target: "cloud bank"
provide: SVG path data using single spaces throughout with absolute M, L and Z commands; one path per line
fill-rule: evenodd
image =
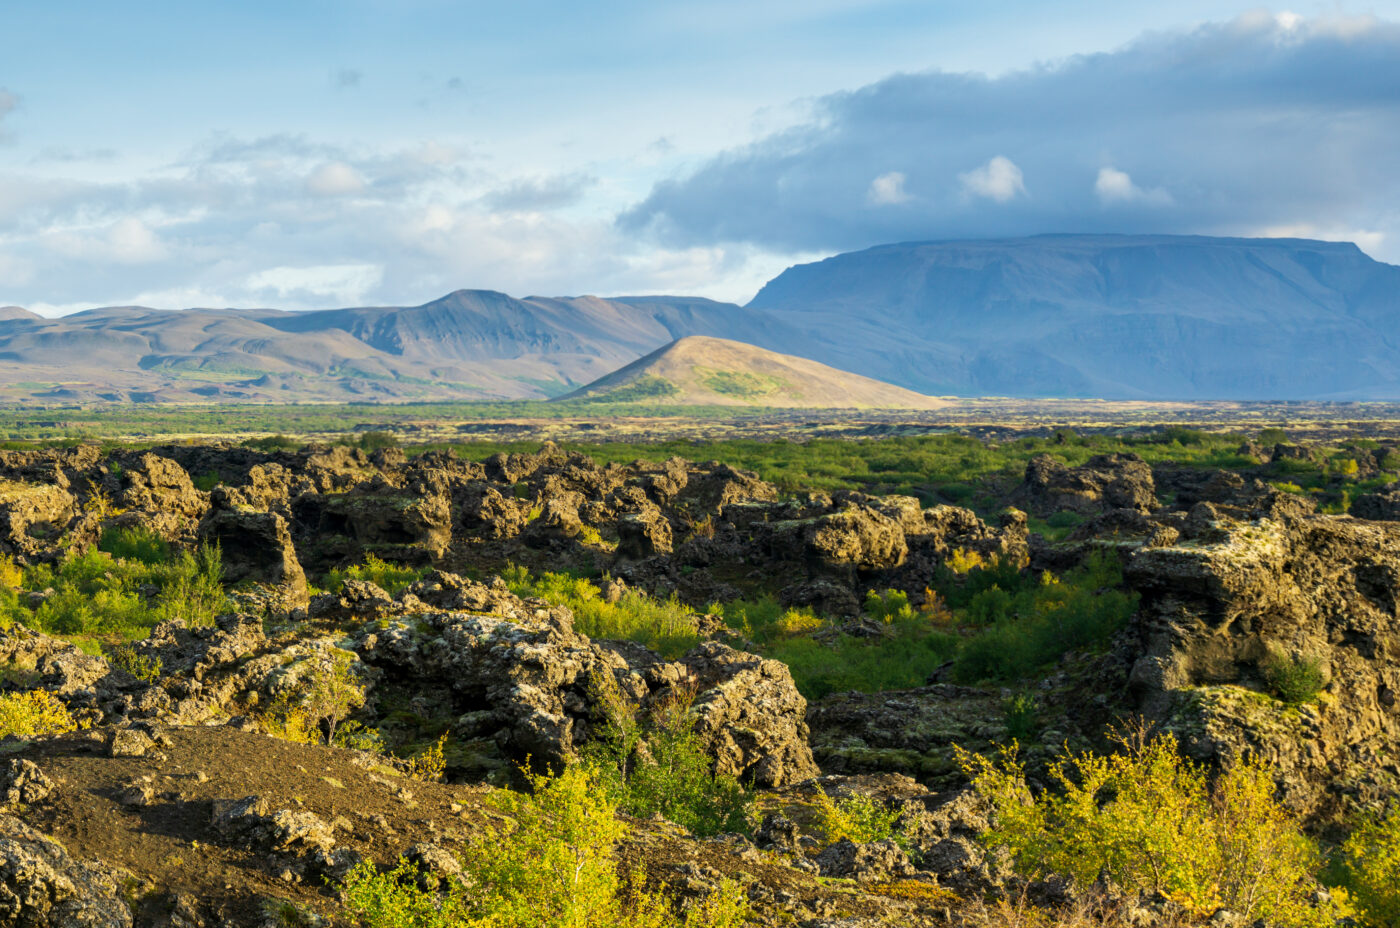
M 775 250 L 846 250 L 883 242 L 1061 232 L 1182 232 L 1258 235 L 1279 227 L 1385 243 L 1400 258 L 1400 182 L 1393 153 L 1400 149 L 1400 25 L 1369 19 L 1303 21 L 1298 16 L 1257 14 L 1184 33 L 1149 35 L 1124 48 L 1000 76 L 938 72 L 896 75 L 864 88 L 820 99 L 811 122 L 717 156 L 687 175 L 657 184 L 645 199 L 619 216 L 619 227 L 677 248 L 743 242 Z

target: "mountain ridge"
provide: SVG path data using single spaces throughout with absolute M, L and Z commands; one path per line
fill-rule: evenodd
M 461 289 L 419 306 L 356 307 L 297 312 L 273 309 L 101 307 L 54 319 L 16 307 L 0 308 L 0 399 L 26 401 L 290 402 L 294 401 L 548 398 L 592 382 L 678 339 L 693 335 L 730 339 L 931 395 L 1191 400 L 1343 400 L 1400 399 L 1400 268 L 1372 260 L 1352 243 L 1197 236 L 1056 234 L 1015 239 L 959 240 L 886 244 L 791 267 L 767 283 L 746 306 L 687 296 L 513 297 L 498 291 Z

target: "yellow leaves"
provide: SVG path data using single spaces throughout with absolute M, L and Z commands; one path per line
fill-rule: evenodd
M 973 551 L 968 551 L 962 548 L 955 548 L 946 559 L 946 566 L 956 574 L 963 575 L 974 569 L 986 567 L 986 562 L 980 553 Z
M 1033 798 L 1013 748 L 994 761 L 961 752 L 959 759 L 976 789 L 997 810 L 984 842 L 1010 851 L 1019 869 L 1029 876 L 1063 875 L 1086 885 L 1106 871 L 1121 887 L 1163 892 L 1194 913 L 1204 916 L 1223 906 L 1251 918 L 1263 918 L 1291 928 L 1310 928 L 1328 921 L 1333 913 L 1309 906 L 1303 892 L 1320 859 L 1294 818 L 1276 802 L 1271 772 L 1259 761 L 1240 762 L 1211 782 L 1204 769 L 1182 758 L 1172 735 L 1151 738 L 1139 730 L 1119 738 L 1117 754 L 1100 755 L 1089 752 L 1063 755 L 1049 769 L 1057 788 Z
M 435 743 L 413 758 L 409 760 L 409 776 L 420 780 L 437 782 L 442 780 L 445 773 L 445 758 L 444 754 L 448 733 L 444 732 Z
M 32 690 L 13 694 L 0 695 L 0 738 L 11 736 L 22 738 L 64 733 L 76 730 L 78 726 L 64 705 L 46 690 Z

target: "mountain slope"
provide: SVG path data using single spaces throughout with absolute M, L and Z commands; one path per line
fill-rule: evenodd
M 842 371 L 812 361 L 721 338 L 688 335 L 560 399 L 623 402 L 653 402 L 684 405 L 721 405 L 796 408 L 937 408 L 947 403 L 885 383 Z
M 1072 395 L 1114 398 L 1244 399 L 1400 398 L 1400 268 L 1373 261 L 1353 245 L 1288 239 L 1228 239 L 1187 236 L 1114 236 L 1064 235 L 1011 240 L 915 243 L 882 246 L 791 268 L 766 285 L 746 308 L 818 334 L 822 343 L 811 357 L 927 392 L 1029 396 Z
M 742 337 L 794 340 L 781 325 L 735 306 L 694 298 L 653 297 L 614 301 L 591 297 L 515 299 L 492 291 L 459 291 L 422 306 L 361 308 L 292 313 L 268 309 L 198 309 L 167 311 L 136 307 L 105 307 L 51 320 L 19 310 L 0 310 L 0 389 L 11 398 L 57 400 L 205 400 L 274 401 L 372 399 L 500 399 L 543 398 L 597 378 L 689 332 L 726 332 Z

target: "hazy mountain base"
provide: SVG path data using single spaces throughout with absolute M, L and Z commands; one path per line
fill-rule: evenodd
M 267 640 L 258 622 L 222 619 L 217 629 L 189 632 L 173 625 L 108 663 L 48 644 L 47 639 L 8 635 L 11 686 L 54 693 L 86 720 L 217 721 L 223 712 L 280 718 L 274 696 L 323 690 L 313 673 L 330 642 L 353 640 L 352 653 L 372 672 L 361 719 L 409 751 L 450 728 L 448 768 L 456 777 L 506 769 L 498 752 L 544 757 L 601 723 L 591 690 L 528 674 L 618 658 L 650 688 L 683 678 L 667 667 L 696 667 L 701 717 L 721 763 L 756 761 L 771 785 L 802 770 L 803 727 L 829 769 L 907 770 L 926 784 L 888 778 L 826 785 L 908 802 L 946 816 L 904 859 L 872 834 L 820 849 L 831 835 L 821 829 L 798 830 L 817 844 L 778 860 L 739 842 L 648 847 L 653 876 L 694 893 L 696 901 L 720 890 L 719 875 L 740 876 L 758 919 L 919 924 L 951 907 L 975 922 L 977 898 L 995 886 L 974 853 L 983 826 L 927 792 L 927 785 L 955 785 L 949 745 L 980 746 L 1014 734 L 1031 741 L 1027 759 L 1039 767 L 1066 741 L 1092 745 L 1116 711 L 1141 711 L 1180 731 L 1190 751 L 1227 767 L 1257 751 L 1277 764 L 1284 797 L 1297 811 L 1325 819 L 1395 794 L 1384 768 L 1356 753 L 1359 732 L 1368 750 L 1394 736 L 1382 706 L 1390 658 L 1354 646 L 1382 634 L 1395 618 L 1386 565 L 1394 562 L 1394 528 L 1313 514 L 1293 494 L 1250 482 L 1257 476 L 1357 487 L 1394 478 L 1393 448 L 1240 447 L 1230 471 L 1105 456 L 1073 470 L 1033 457 L 1009 497 L 1052 524 L 1088 519 L 1065 544 L 1047 546 L 1026 537 L 1016 518 L 991 526 L 964 509 L 919 507 L 912 499 L 799 497 L 782 503 L 773 488 L 720 466 L 599 467 L 551 448 L 539 455 L 498 457 L 482 466 L 432 455 L 408 464 L 382 449 L 375 459 L 350 451 L 264 455 L 241 449 L 162 448 L 159 454 L 102 457 L 92 449 L 7 456 L 8 545 L 36 564 L 10 578 L 13 615 L 56 631 L 109 634 L 108 615 L 140 619 L 143 599 L 153 607 L 189 602 L 178 573 L 121 586 L 124 561 L 169 561 L 160 545 L 222 540 L 227 572 L 282 584 L 246 592 L 273 621 L 290 623 Z M 236 866 L 271 874 L 263 882 L 235 882 L 222 869 L 183 901 L 156 892 L 143 918 L 183 905 L 203 919 L 200 899 L 253 918 L 256 894 L 326 906 L 309 877 L 340 867 L 360 840 L 323 821 L 337 808 L 335 780 L 353 791 L 344 795 L 362 812 L 371 786 L 334 765 L 296 762 L 328 779 L 314 820 L 304 816 L 308 787 L 258 789 L 268 803 L 220 821 L 197 784 L 215 797 L 237 786 L 222 775 L 170 788 L 137 779 L 108 787 L 119 799 L 66 817 L 62 798 L 33 800 L 61 833 L 65 822 L 154 820 L 176 841 L 229 848 Z M 1001 687 L 942 683 L 873 698 L 838 696 L 813 706 L 804 720 L 784 670 L 732 678 L 731 697 L 709 694 L 705 667 L 726 651 L 715 640 L 679 664 L 596 645 L 568 630 L 573 621 L 672 647 L 711 637 L 791 657 L 794 671 L 847 662 L 871 688 L 889 685 L 868 671 L 882 650 L 908 661 L 911 643 L 943 641 L 957 652 L 952 671 L 968 680 L 1043 678 L 1028 701 L 1008 705 Z M 605 565 L 629 584 L 551 584 L 507 571 L 513 586 L 573 606 L 572 614 L 518 599 L 500 588 L 372 565 L 340 574 L 341 592 L 315 601 L 309 623 L 278 602 L 296 603 L 303 564 L 313 575 L 368 554 L 464 569 L 513 559 L 593 570 Z M 1109 601 L 1104 592 L 1125 582 L 1101 571 L 1077 579 L 1069 566 L 1106 545 L 1129 560 L 1128 583 L 1148 599 L 1123 636 L 1110 637 L 1124 616 L 1064 641 L 1071 602 Z M 181 729 L 112 731 L 104 751 L 123 757 L 147 737 L 140 754 L 179 750 Z M 1062 642 L 1074 651 L 1015 662 L 1016 643 L 1034 638 L 1036 620 L 1052 619 Z M 1209 451 L 1211 437 L 1180 432 L 1136 447 L 1162 456 Z M 1287 684 L 1275 661 L 1318 660 L 1322 696 Z M 680 604 L 657 603 L 634 589 L 676 590 L 693 603 L 721 599 L 718 624 Z M 41 563 L 61 554 L 64 535 L 79 548 L 97 537 L 120 561 L 72 557 L 46 569 Z M 154 854 L 138 859 L 140 877 L 177 887 L 180 867 Z M 546 715 L 500 715 L 509 693 L 539 690 Z M 725 721 L 724 706 L 788 705 L 762 723 Z M 1134 903 L 1134 919 L 1191 921 L 1192 910 Z M 790 819 L 811 819 L 813 797 L 772 795 Z M 81 754 L 84 743 L 34 753 L 44 771 Z M 1192 618 L 1235 615 L 1222 660 L 1218 634 Z M 96 757 L 90 773 L 73 774 L 78 783 L 123 772 Z M 772 614 L 754 596 L 810 599 Z M 218 768 L 220 749 L 208 738 L 192 748 Z M 815 881 L 808 871 L 857 877 L 855 886 Z M 452 653 L 474 653 L 473 664 L 431 669 Z M 1162 679 L 1127 671 L 1138 666 L 1176 666 Z M 1084 440 L 1058 436 L 1066 456 L 1085 454 Z M 387 834 L 376 820 L 363 826 L 364 841 L 383 842 Z M 67 584 L 92 598 L 57 608 Z M 370 587 L 360 577 L 402 587 L 396 600 Z M 503 686 L 497 696 L 472 704 L 474 686 Z M 1332 624 L 1345 620 L 1351 643 L 1337 646 Z M 772 846 L 783 826 L 776 819 L 758 836 Z M 206 495 L 189 473 L 218 475 Z M 972 449 L 931 438 L 964 459 Z M 541 665 L 514 656 L 545 648 Z M 490 659 L 496 634 L 513 644 Z M 764 679 L 772 697 L 755 699 L 753 690 Z M 859 601 L 864 588 L 894 591 Z M 493 620 L 441 611 L 461 607 Z M 814 651 L 819 661 L 805 666 L 799 654 Z

